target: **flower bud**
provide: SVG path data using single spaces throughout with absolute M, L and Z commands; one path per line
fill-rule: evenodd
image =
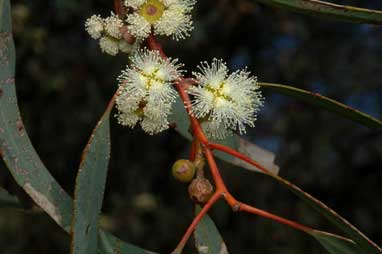
M 199 177 L 195 179 L 194 179 L 189 186 L 188 190 L 189 192 L 190 198 L 194 200 L 199 203 L 206 203 L 211 197 L 213 193 L 213 187 L 209 181 L 210 180 L 203 178 Z
M 190 182 L 194 177 L 195 173 L 195 166 L 191 161 L 183 159 L 180 159 L 175 162 L 172 167 L 172 171 L 173 175 L 178 181 L 188 183 L 186 182 Z

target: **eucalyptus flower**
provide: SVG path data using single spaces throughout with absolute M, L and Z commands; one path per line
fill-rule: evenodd
M 131 58 L 131 64 L 122 73 L 118 78 L 119 84 L 119 92 L 116 101 L 117 108 L 119 112 L 117 116 L 119 123 L 126 126 L 133 127 L 139 122 L 144 131 L 152 135 L 160 132 L 168 128 L 168 116 L 171 112 L 171 108 L 176 98 L 176 92 L 172 85 L 180 76 L 179 68 L 183 66 L 177 63 L 177 59 L 163 59 L 160 55 L 158 51 L 151 51 L 144 49 L 137 51 Z
M 122 34 L 121 29 L 124 25 L 123 20 L 119 18 L 115 13 L 111 13 L 111 15 L 104 19 L 98 15 L 94 15 L 87 19 L 85 23 L 85 29 L 93 39 L 99 40 L 99 44 L 101 51 L 110 55 L 114 56 L 118 54 L 118 52 L 130 53 L 136 50 L 139 46 L 142 40 L 137 40 L 132 44 L 127 43 L 124 39 Z
M 192 21 L 190 13 L 195 3 L 195 0 L 125 0 L 125 6 L 129 8 L 131 11 L 127 16 L 126 23 L 127 21 L 129 32 L 135 37 L 143 39 L 147 38 L 152 31 L 157 35 L 171 36 L 177 40 L 185 38 L 193 28 Z
M 263 98 L 259 89 L 256 77 L 250 76 L 249 72 L 245 70 L 239 70 L 229 74 L 227 66 L 222 60 L 213 59 L 212 64 L 205 62 L 201 63 L 198 67 L 201 72 L 194 72 L 193 74 L 198 85 L 192 86 L 188 89 L 188 93 L 193 95 L 192 106 L 192 114 L 202 122 L 202 127 L 208 136 L 215 138 L 222 139 L 237 129 L 241 135 L 246 132 L 246 126 L 254 127 L 257 113 L 260 107 L 263 103 Z

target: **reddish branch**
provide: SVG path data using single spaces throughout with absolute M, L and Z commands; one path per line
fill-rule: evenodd
M 291 227 L 301 231 L 308 232 L 312 231 L 313 229 L 298 223 L 278 216 L 265 211 L 243 203 L 235 199 L 228 190 L 220 173 L 214 157 L 213 150 L 218 150 L 227 153 L 256 167 L 266 174 L 272 174 L 272 172 L 257 162 L 235 150 L 220 144 L 210 143 L 203 131 L 199 122 L 191 113 L 191 100 L 186 90 L 190 85 L 194 85 L 195 81 L 191 78 L 186 78 L 182 77 L 176 82 L 175 86 L 183 102 L 190 119 L 192 134 L 194 139 L 191 146 L 190 160 L 194 160 L 198 152 L 203 152 L 209 166 L 212 177 L 215 184 L 216 190 L 213 195 L 194 219 L 187 229 L 184 235 L 173 252 L 175 254 L 181 253 L 186 243 L 192 234 L 198 224 L 203 217 L 220 198 L 224 198 L 225 200 L 235 212 L 245 212 L 261 216 Z M 147 40 L 148 47 L 152 50 L 157 50 L 163 58 L 167 59 L 168 58 L 160 44 L 153 35 L 150 35 Z M 123 14 L 123 6 L 121 0 L 114 0 L 116 13 L 119 15 Z M 202 151 L 198 151 L 198 149 L 202 149 Z
M 198 120 L 191 114 L 191 101 L 189 96 L 186 92 L 186 87 L 193 84 L 192 80 L 185 78 L 181 78 L 175 85 L 182 100 L 183 100 L 185 108 L 189 116 L 194 140 L 191 149 L 191 158 L 194 158 L 196 152 L 195 149 L 195 142 L 199 142 L 202 146 L 203 151 L 211 172 L 211 174 L 215 184 L 216 190 L 213 196 L 205 205 L 190 225 L 173 253 L 180 253 L 197 225 L 202 218 L 219 198 L 223 197 L 235 212 L 245 212 L 261 216 L 302 231 L 307 232 L 314 230 L 310 228 L 293 221 L 285 219 L 265 211 L 243 203 L 235 199 L 228 190 L 220 173 L 214 157 L 213 150 L 219 150 L 231 155 L 248 163 L 256 167 L 266 174 L 272 174 L 272 172 L 257 162 L 235 150 L 220 144 L 210 143 L 203 131 Z M 159 51 L 160 55 L 165 58 L 167 57 L 158 41 L 152 35 L 148 38 L 147 42 L 150 49 Z

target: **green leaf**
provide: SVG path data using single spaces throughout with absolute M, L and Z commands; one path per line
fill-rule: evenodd
M 273 174 L 278 174 L 279 168 L 274 162 L 275 156 L 273 153 L 245 140 L 237 135 L 232 136 L 228 137 L 224 140 L 219 140 L 218 143 L 224 145 L 228 146 L 258 161 L 264 166 L 268 168 Z M 170 117 L 170 122 L 176 124 L 175 130 L 183 136 L 189 140 L 192 140 L 192 137 L 189 131 L 190 124 L 189 117 L 185 109 L 182 101 L 178 98 L 177 102 L 175 103 L 173 112 Z M 255 167 L 236 158 L 221 152 L 216 151 L 216 156 L 221 159 L 225 161 L 234 165 L 239 166 L 251 171 L 262 172 Z
M 350 107 L 339 102 L 329 98 L 316 93 L 311 92 L 290 86 L 268 83 L 260 83 L 259 84 L 262 88 L 267 89 L 289 96 L 296 98 L 313 105 L 325 109 L 329 111 L 337 114 L 343 117 L 359 123 L 370 128 L 382 130 L 382 121 L 379 120 L 371 116 Z
M 309 194 L 305 192 L 295 185 L 286 180 L 281 177 L 276 175 L 267 174 L 288 189 L 303 201 L 305 202 L 331 222 L 334 225 L 341 230 L 362 249 L 369 254 L 373 254 L 382 253 L 382 249 L 378 245 L 373 242 L 353 225 L 323 203 Z M 315 235 L 316 239 L 318 237 Z
M 344 238 L 337 235 L 332 234 L 325 232 L 315 230 L 310 233 L 316 240 L 320 242 L 323 247 L 331 254 L 367 254 L 367 252 L 362 249 L 350 239 Z
M 110 111 L 107 111 L 98 123 L 83 153 L 80 168 L 76 179 L 72 231 L 72 244 L 71 246 L 73 254 L 92 254 L 97 252 L 97 241 L 99 217 L 101 210 L 110 156 L 110 126 L 109 121 Z
M 148 251 L 135 246 L 124 242 L 110 234 L 106 232 L 102 231 L 101 231 L 98 236 L 99 236 L 99 251 L 104 254 L 155 254 L 154 252 Z
M 72 203 L 69 195 L 65 193 L 43 164 L 36 153 L 27 135 L 18 109 L 15 90 L 14 74 L 15 72 L 15 51 L 11 31 L 11 27 L 10 4 L 9 0 L 5 0 L 1 2 L 0 25 L 0 98 L 0 153 L 16 181 L 42 209 L 43 209 L 61 226 L 68 231 L 70 227 L 71 221 Z
M 294 11 L 309 15 L 318 16 L 326 18 L 331 18 L 344 21 L 356 23 L 382 24 L 382 11 L 377 10 L 373 10 L 361 8 L 350 6 L 346 6 L 323 1 L 315 0 L 255 0 L 265 4 L 279 7 L 288 9 Z
M 32 145 L 22 123 L 17 103 L 14 78 L 15 68 L 15 51 L 11 30 L 10 0 L 0 0 L 0 154 L 16 181 L 42 209 L 52 217 L 66 232 L 70 233 L 71 228 L 73 205 L 73 201 L 52 176 L 42 162 Z M 152 253 L 121 241 L 110 234 L 100 229 L 98 234 L 99 238 L 103 237 L 99 247 L 100 253 L 105 254 L 129 254 Z
M 228 254 L 228 251 L 226 245 L 215 224 L 210 217 L 206 214 L 198 224 L 196 228 L 194 233 L 196 249 L 197 249 L 199 254 Z M 200 211 L 201 207 L 197 205 L 195 207 L 195 212 L 196 216 Z
M 4 189 L 0 187 L 0 208 L 21 208 L 21 206 L 17 198 L 17 197 L 14 196 L 10 194 Z

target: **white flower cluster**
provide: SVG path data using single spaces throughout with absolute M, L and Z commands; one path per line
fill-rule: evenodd
M 221 60 L 214 59 L 210 66 L 206 61 L 198 67 L 201 72 L 193 73 L 198 86 L 191 86 L 187 92 L 195 97 L 192 102 L 192 114 L 202 122 L 202 127 L 208 136 L 214 138 L 221 139 L 238 129 L 241 135 L 246 132 L 245 125 L 253 127 L 256 119 L 256 114 L 263 102 L 263 98 L 260 92 L 257 83 L 256 77 L 251 77 L 249 72 L 242 70 L 234 72 L 228 75 L 228 69 L 225 63 Z
M 99 44 L 102 51 L 110 55 L 114 56 L 120 51 L 125 53 L 129 53 L 136 49 L 137 44 L 130 45 L 122 38 L 122 34 L 120 30 L 123 25 L 123 21 L 116 15 L 113 12 L 110 16 L 104 19 L 98 15 L 94 15 L 87 19 L 85 26 L 86 30 L 93 39 L 99 39 Z
M 163 35 L 168 36 L 172 35 L 174 39 L 178 40 L 186 37 L 193 28 L 192 21 L 190 13 L 195 3 L 195 0 L 125 0 L 125 6 L 131 10 L 127 17 L 126 21 L 128 25 L 128 29 L 132 35 L 138 38 L 145 39 L 152 32 L 157 35 Z
M 127 67 L 118 78 L 119 84 L 119 92 L 116 101 L 117 108 L 119 112 L 117 116 L 119 123 L 126 126 L 133 127 L 139 122 L 143 130 L 151 135 L 161 132 L 169 127 L 168 116 L 171 112 L 171 108 L 176 97 L 176 93 L 172 85 L 180 76 L 179 68 L 183 66 L 177 63 L 177 59 L 163 59 L 160 55 L 158 51 L 151 51 L 144 49 L 137 51 L 131 58 L 131 65 Z

